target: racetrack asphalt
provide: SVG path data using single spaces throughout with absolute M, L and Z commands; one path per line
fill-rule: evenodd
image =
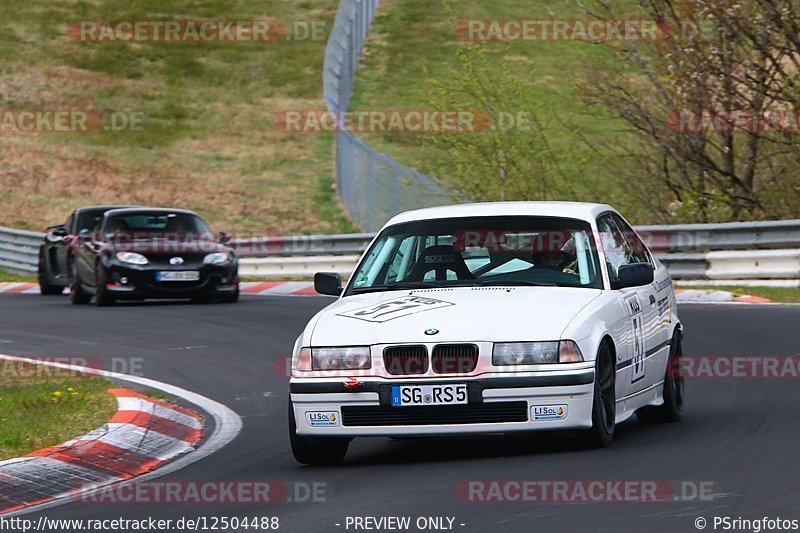
M 105 361 L 110 370 L 125 372 L 123 361 L 137 373 L 199 393 L 230 406 L 245 422 L 238 439 L 212 456 L 159 480 L 246 482 L 269 480 L 286 483 L 291 497 L 297 484 L 325 483 L 325 501 L 258 505 L 230 504 L 72 503 L 28 516 L 56 518 L 94 518 L 279 517 L 281 531 L 346 531 L 346 516 L 395 516 L 454 517 L 455 531 L 643 531 L 696 531 L 695 518 L 705 517 L 711 531 L 713 516 L 800 519 L 797 452 L 800 447 L 800 380 L 788 378 L 686 379 L 687 409 L 681 423 L 645 426 L 633 420 L 620 426 L 612 448 L 587 450 L 570 434 L 407 440 L 355 439 L 344 464 L 322 468 L 299 466 L 292 458 L 287 435 L 287 380 L 279 370 L 308 318 L 332 300 L 319 297 L 244 298 L 238 305 L 196 305 L 166 302 L 121 305 L 116 307 L 71 306 L 66 297 L 3 296 L 0 300 L 0 353 L 37 357 L 82 357 Z M 686 356 L 797 356 L 800 306 L 684 305 L 678 309 L 686 329 L 684 349 Z M 463 480 L 609 480 L 710 482 L 712 500 L 605 503 L 487 503 L 462 501 L 456 488 Z

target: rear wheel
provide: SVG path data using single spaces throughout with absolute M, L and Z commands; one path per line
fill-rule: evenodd
M 45 295 L 57 295 L 63 292 L 64 287 L 60 285 L 55 285 L 50 283 L 49 276 L 47 270 L 45 258 L 43 250 L 40 250 L 39 255 L 37 275 L 37 279 L 40 290 L 40 294 Z
M 611 445 L 615 431 L 616 405 L 616 395 L 615 380 L 616 374 L 614 360 L 611 349 L 607 342 L 603 342 L 599 348 L 596 362 L 592 419 L 592 426 L 587 435 L 587 443 L 594 447 L 607 447 Z
M 77 265 L 73 262 L 71 266 L 72 275 L 70 289 L 70 299 L 73 304 L 77 305 L 88 304 L 91 299 L 91 295 L 84 290 L 78 274 Z
M 116 303 L 116 298 L 109 292 L 107 287 L 108 279 L 108 275 L 105 269 L 101 264 L 96 267 L 97 277 L 97 284 L 95 301 L 97 306 L 102 307 L 111 306 Z
M 341 438 L 308 438 L 296 435 L 296 422 L 291 401 L 288 408 L 290 441 L 294 457 L 301 464 L 320 466 L 327 465 L 336 465 L 342 462 L 347 452 L 349 445 L 349 440 Z
M 637 411 L 637 418 L 644 423 L 675 422 L 681 419 L 684 403 L 684 381 L 680 373 L 680 363 L 682 355 L 682 345 L 680 333 L 676 330 L 672 339 L 663 388 L 663 395 L 664 403 L 660 406 L 650 406 L 642 408 Z

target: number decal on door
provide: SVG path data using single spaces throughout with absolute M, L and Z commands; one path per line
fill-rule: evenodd
M 631 378 L 631 383 L 635 383 L 645 377 L 646 355 L 646 351 L 643 320 L 644 320 L 643 309 L 637 294 L 626 298 L 630 313 L 632 356 L 631 367 L 632 365 Z
M 642 315 L 631 317 L 632 325 L 633 346 L 632 377 L 631 382 L 634 383 L 644 378 L 646 361 L 642 320 Z

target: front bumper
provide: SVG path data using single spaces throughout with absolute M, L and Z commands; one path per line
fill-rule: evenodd
M 118 299 L 124 300 L 153 299 L 188 298 L 201 296 L 210 297 L 222 297 L 234 294 L 238 287 L 238 267 L 234 264 L 230 265 L 175 268 L 171 267 L 137 267 L 124 266 L 115 263 L 106 267 L 109 282 L 106 286 L 107 290 Z M 197 270 L 200 274 L 199 280 L 187 282 L 183 281 L 167 282 L 156 281 L 156 272 L 169 270 Z
M 346 390 L 343 381 L 294 379 L 290 382 L 290 395 L 299 435 L 314 437 L 407 436 L 500 433 L 520 431 L 591 428 L 594 370 L 590 368 L 568 373 L 521 374 L 472 378 L 399 380 L 376 379 L 365 382 L 356 390 Z M 392 385 L 428 385 L 446 383 L 467 383 L 469 404 L 454 406 L 391 407 Z

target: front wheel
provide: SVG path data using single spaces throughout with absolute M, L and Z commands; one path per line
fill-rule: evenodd
M 290 441 L 293 454 L 298 463 L 317 466 L 336 465 L 342 462 L 346 454 L 349 447 L 349 440 L 342 438 L 308 438 L 297 435 L 296 430 L 297 430 L 293 407 L 290 400 L 288 408 Z
M 62 294 L 64 287 L 60 285 L 54 285 L 49 282 L 49 276 L 47 270 L 46 262 L 43 250 L 40 250 L 39 257 L 37 275 L 37 279 L 41 295 L 57 295 Z
M 607 447 L 611 445 L 615 431 L 616 405 L 616 393 L 615 380 L 616 376 L 615 363 L 612 351 L 607 342 L 603 342 L 599 349 L 596 362 L 592 419 L 592 428 L 588 431 L 587 438 L 588 444 L 594 447 Z
M 73 261 L 72 266 L 72 279 L 70 287 L 70 297 L 71 303 L 77 305 L 88 304 L 91 299 L 91 295 L 84 290 L 79 277 L 77 266 Z
M 236 303 L 239 301 L 240 293 L 239 286 L 237 285 L 235 292 L 230 295 L 225 296 L 218 300 L 222 303 Z
M 116 298 L 109 292 L 107 287 L 108 279 L 107 273 L 104 267 L 98 264 L 96 268 L 97 274 L 97 284 L 95 302 L 98 307 L 105 307 L 114 305 L 116 302 Z
M 682 345 L 680 332 L 676 330 L 672 338 L 663 387 L 663 405 L 655 407 L 651 406 L 642 408 L 637 411 L 637 417 L 641 423 L 675 422 L 680 420 L 684 405 L 684 381 L 681 375 L 680 363 L 682 355 Z

